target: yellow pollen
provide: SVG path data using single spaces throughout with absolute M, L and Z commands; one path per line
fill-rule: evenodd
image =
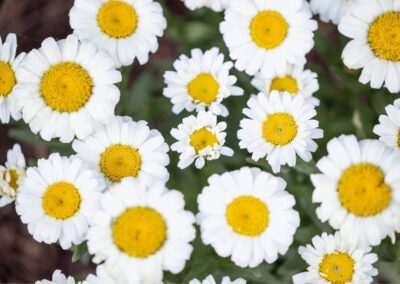
M 19 175 L 17 171 L 13 169 L 12 169 L 7 172 L 4 173 L 5 177 L 7 175 L 9 176 L 9 180 L 8 183 L 10 187 L 11 187 L 16 191 L 18 188 L 18 183 Z
M 15 73 L 12 68 L 10 64 L 8 62 L 0 61 L 0 97 L 5 97 L 9 95 L 12 91 L 17 82 L 16 79 Z
M 397 145 L 400 149 L 400 129 L 398 129 L 397 138 Z
M 273 49 L 277 47 L 284 41 L 286 37 L 288 32 L 289 26 L 287 22 L 283 16 L 279 13 L 275 11 L 268 11 L 260 11 L 252 20 L 250 26 L 250 33 L 252 38 L 256 45 L 262 48 L 267 49 Z
M 97 17 L 97 21 L 99 26 L 103 33 L 113 38 L 125 38 L 135 33 L 138 23 L 138 17 L 136 12 L 133 6 L 123 1 L 117 0 L 110 0 L 107 2 L 105 2 L 99 10 Z
M 269 223 L 269 210 L 266 204 L 259 199 L 255 197 L 251 196 L 240 196 L 235 199 L 227 206 L 226 215 L 227 223 L 232 227 L 233 231 L 241 235 L 253 237 L 258 236 L 265 231 Z
M 333 284 L 343 284 L 351 282 L 353 278 L 354 272 L 354 267 L 355 261 L 351 256 L 346 253 L 340 252 L 334 252 L 336 253 L 326 254 L 319 265 L 319 272 L 321 277 L 327 281 Z
M 75 112 L 82 108 L 87 102 L 92 94 L 93 81 L 87 71 L 78 64 L 73 62 L 63 62 L 51 66 L 45 73 L 42 78 L 40 84 L 40 93 L 45 102 L 52 110 L 62 112 Z
M 292 115 L 288 113 L 279 112 L 267 116 L 267 118 L 263 124 L 262 129 L 262 133 L 265 140 L 270 143 L 276 146 L 284 146 L 288 144 L 293 141 L 297 134 L 298 127 Z
M 47 188 L 43 196 L 42 203 L 43 208 L 46 215 L 62 220 L 67 219 L 75 215 L 79 211 L 81 203 L 81 197 L 79 192 L 76 187 L 72 184 L 65 182 L 59 182 L 51 185 Z
M 297 82 L 292 76 L 288 75 L 284 77 L 277 77 L 272 80 L 270 87 L 270 92 L 272 91 L 287 92 L 291 94 L 297 94 L 299 90 Z
M 112 228 L 112 232 L 114 243 L 120 250 L 133 257 L 145 258 L 154 254 L 160 250 L 166 240 L 167 234 L 167 227 L 163 218 L 160 213 L 153 209 L 148 207 L 134 207 L 128 209 L 119 216 L 114 223 Z
M 384 174 L 378 166 L 368 163 L 360 163 L 350 167 L 343 172 L 338 183 L 338 191 L 339 199 L 343 207 L 356 216 L 365 217 L 373 216 L 378 214 L 388 207 L 392 197 L 391 189 L 390 186 L 385 183 L 384 178 Z
M 218 93 L 219 89 L 219 85 L 215 78 L 211 74 L 207 73 L 201 73 L 191 81 L 188 85 L 188 93 L 195 101 L 200 102 L 206 104 L 210 104 L 216 100 Z
M 123 178 L 128 177 L 137 177 L 142 163 L 141 156 L 138 150 L 128 145 L 115 144 L 110 146 L 101 154 L 100 163 L 100 168 L 103 174 L 112 182 L 120 182 Z
M 392 61 L 400 61 L 400 12 L 396 11 L 392 11 L 384 13 L 375 19 L 375 20 L 370 26 L 368 33 L 368 42 L 372 50 L 377 57 L 383 60 Z
M 207 147 L 214 147 L 214 145 L 219 143 L 219 142 L 215 134 L 214 134 L 209 130 L 207 128 L 203 127 L 203 128 L 197 130 L 192 133 L 190 137 L 190 143 L 195 150 L 197 155 L 201 150 L 202 150 Z

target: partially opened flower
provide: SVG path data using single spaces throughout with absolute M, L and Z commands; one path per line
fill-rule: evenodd
M 71 276 L 66 277 L 61 271 L 61 270 L 58 270 L 58 269 L 53 272 L 52 279 L 50 280 L 43 279 L 43 280 L 36 281 L 35 284 L 74 284 L 76 283 L 73 277 Z
M 48 141 L 54 138 L 59 138 L 61 142 L 68 143 L 72 141 L 75 136 L 82 139 L 89 135 L 97 128 L 111 119 L 114 115 L 114 109 L 119 100 L 120 94 L 118 89 L 114 84 L 121 80 L 121 74 L 115 69 L 113 61 L 106 51 L 99 51 L 93 44 L 86 42 L 80 42 L 75 36 L 71 35 L 64 40 L 57 41 L 52 38 L 48 38 L 43 41 L 40 48 L 31 50 L 25 58 L 23 67 L 19 68 L 17 75 L 20 86 L 16 94 L 17 105 L 21 111 L 24 121 L 29 124 L 32 132 L 40 135 L 43 139 Z
M 82 40 L 87 40 L 93 42 L 99 48 L 104 48 L 110 53 L 114 60 L 117 67 L 131 65 L 136 58 L 141 65 L 145 64 L 149 58 L 149 53 L 155 53 L 159 47 L 157 38 L 162 36 L 167 24 L 166 20 L 163 15 L 162 7 L 158 2 L 151 0 L 75 0 L 74 4 L 70 12 L 70 24 L 76 35 Z
M 227 8 L 230 2 L 229 0 L 182 0 L 188 9 L 193 10 L 198 9 L 203 7 L 207 7 L 217 12 L 219 12 Z
M 208 275 L 203 281 L 201 281 L 197 279 L 192 279 L 190 282 L 189 280 L 189 284 L 217 284 L 217 283 L 212 275 Z M 231 281 L 229 277 L 228 276 L 224 276 L 226 277 L 223 277 L 220 283 L 221 284 L 244 284 L 247 282 L 243 279 L 239 278 Z
M 394 103 L 389 105 L 385 107 L 386 115 L 379 115 L 379 124 L 375 125 L 372 131 L 379 136 L 379 140 L 383 141 L 387 145 L 392 147 L 396 149 L 400 149 L 400 99 L 394 100 Z
M 310 6 L 311 10 L 315 15 L 319 15 L 320 20 L 326 22 L 331 22 L 337 25 L 345 14 L 356 1 L 357 0 L 310 0 Z

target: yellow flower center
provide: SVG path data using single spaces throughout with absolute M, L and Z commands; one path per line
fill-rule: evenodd
M 252 38 L 256 45 L 262 48 L 267 49 L 273 49 L 277 47 L 284 41 L 286 37 L 288 32 L 289 26 L 287 22 L 283 16 L 279 13 L 275 11 L 260 11 L 252 20 L 250 26 L 250 33 Z
M 241 235 L 253 237 L 258 236 L 266 229 L 269 223 L 269 210 L 266 204 L 259 199 L 255 197 L 251 196 L 240 196 L 235 199 L 227 206 L 226 215 L 227 223 L 232 227 L 233 231 Z
M 386 209 L 391 201 L 391 187 L 384 182 L 384 174 L 378 166 L 368 163 L 360 163 L 350 167 L 344 171 L 338 183 L 338 191 L 339 199 L 343 207 L 355 215 L 362 217 L 374 216 Z
M 125 38 L 135 33 L 138 23 L 138 17 L 136 12 L 133 6 L 123 1 L 117 0 L 110 0 L 107 2 L 105 2 L 99 10 L 97 17 L 97 21 L 99 26 L 103 33 L 113 38 Z
M 65 182 L 59 182 L 48 186 L 43 196 L 42 203 L 43 208 L 46 215 L 62 220 L 67 219 L 75 215 L 79 211 L 81 203 L 81 197 L 79 192 L 77 188 L 72 184 Z
M 265 140 L 270 143 L 276 146 L 283 146 L 288 144 L 293 141 L 297 134 L 298 127 L 292 115 L 288 113 L 278 112 L 280 113 L 275 113 L 267 116 L 267 118 L 264 122 L 262 128 L 262 133 Z
M 152 255 L 161 249 L 167 237 L 167 227 L 163 218 L 160 213 L 153 209 L 148 207 L 134 207 L 128 209 L 119 216 L 114 223 L 112 229 L 113 239 L 116 246 L 122 251 L 131 256 L 141 258 L 145 258 Z
M 321 262 L 319 266 L 319 272 L 321 277 L 327 281 L 334 284 L 344 284 L 352 281 L 353 276 L 354 272 L 354 266 L 355 262 L 353 258 L 346 253 L 340 252 L 336 252 L 329 254 L 325 255 Z
M 17 171 L 13 169 L 10 170 L 4 173 L 4 176 L 8 175 L 9 176 L 9 180 L 8 182 L 9 186 L 13 188 L 16 191 L 18 188 L 18 183 L 19 175 Z
M 0 97 L 5 97 L 9 95 L 13 89 L 17 82 L 16 79 L 15 73 L 12 68 L 10 64 L 7 62 L 0 61 Z
M 400 149 L 400 128 L 398 129 L 397 138 L 397 145 Z
M 298 87 L 297 81 L 292 76 L 288 75 L 284 77 L 277 77 L 272 80 L 270 87 L 270 92 L 272 91 L 287 92 L 291 94 L 297 94 L 299 90 Z
M 190 143 L 195 150 L 197 155 L 201 150 L 202 150 L 207 147 L 214 147 L 214 145 L 219 143 L 218 139 L 217 139 L 216 135 L 206 128 L 204 127 L 202 128 L 197 130 L 192 133 L 190 137 Z
M 188 92 L 191 97 L 196 101 L 206 104 L 210 104 L 216 100 L 218 93 L 219 89 L 219 85 L 215 78 L 211 74 L 207 73 L 201 73 L 191 81 L 188 85 Z
M 384 60 L 393 61 L 400 61 L 400 12 L 396 11 L 387 12 L 379 16 L 371 25 L 369 29 L 368 36 L 368 42 L 370 47 L 377 57 Z
M 135 177 L 138 175 L 141 165 L 141 156 L 138 150 L 128 145 L 115 144 L 110 146 L 101 154 L 100 163 L 100 168 L 103 174 L 112 182 L 120 182 L 123 178 L 128 177 Z
M 75 112 L 82 108 L 87 102 L 92 94 L 93 81 L 87 71 L 78 64 L 73 62 L 63 62 L 54 65 L 49 68 L 43 76 L 40 83 L 40 92 L 46 104 L 55 111 L 64 112 Z

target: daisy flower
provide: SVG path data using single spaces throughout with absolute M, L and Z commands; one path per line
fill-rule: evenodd
M 224 55 L 220 53 L 218 48 L 213 48 L 204 52 L 199 49 L 192 49 L 190 58 L 185 55 L 181 55 L 179 59 L 174 62 L 175 71 L 165 71 L 164 78 L 167 86 L 165 87 L 163 92 L 164 96 L 170 98 L 173 105 L 172 111 L 177 114 L 185 109 L 190 112 L 195 110 L 197 111 L 208 110 L 217 115 L 228 116 L 228 109 L 222 103 L 223 100 L 231 96 L 239 96 L 243 95 L 243 90 L 235 85 L 237 81 L 236 76 L 228 74 L 233 66 L 231 61 L 224 62 Z
M 308 101 L 317 107 L 319 104 L 319 100 L 312 96 L 315 92 L 319 90 L 319 84 L 317 78 L 317 74 L 309 70 L 304 70 L 304 65 L 288 65 L 286 70 L 283 76 L 279 76 L 267 77 L 260 73 L 256 74 L 251 83 L 258 91 L 262 92 L 267 95 L 274 91 L 283 92 L 287 92 L 293 95 L 299 94 L 305 96 Z
M 207 7 L 211 9 L 216 12 L 219 12 L 227 8 L 229 4 L 229 0 L 182 0 L 188 9 L 193 10 L 198 9 L 203 7 Z
M 104 48 L 112 55 L 117 67 L 131 65 L 136 58 L 141 66 L 149 60 L 149 53 L 155 53 L 158 48 L 158 37 L 161 37 L 167 26 L 166 18 L 164 18 L 161 5 L 155 1 L 149 0 L 75 0 L 74 4 L 69 14 L 70 20 L 70 24 L 75 34 L 82 40 L 87 40 L 92 42 L 100 48 Z
M 19 120 L 21 116 L 16 107 L 15 91 L 18 81 L 16 76 L 16 72 L 20 66 L 26 53 L 22 53 L 16 56 L 17 44 L 16 34 L 8 34 L 4 43 L 3 44 L 2 40 L 0 36 L 0 123 L 8 123 L 11 117 L 15 120 Z
M 7 160 L 4 166 L 0 166 L 0 207 L 3 207 L 11 203 L 15 200 L 17 192 L 24 179 L 26 175 L 26 163 L 25 158 L 21 150 L 20 145 L 15 144 L 12 149 L 7 151 Z
M 320 204 L 316 211 L 318 218 L 323 222 L 328 221 L 333 228 L 340 231 L 342 235 L 350 240 L 358 242 L 362 245 L 379 245 L 384 237 L 389 236 L 395 241 L 395 232 L 400 232 L 400 177 L 398 173 L 400 169 L 400 153 L 378 140 L 363 140 L 358 142 L 355 136 L 351 135 L 347 136 L 343 135 L 331 140 L 327 145 L 328 155 L 324 157 L 318 162 L 317 166 L 321 173 L 311 175 L 311 180 L 315 188 L 312 197 L 313 202 Z
M 247 1 L 233 1 L 225 11 L 225 20 L 220 24 L 220 29 L 232 59 L 236 60 L 235 65 L 238 70 L 243 71 L 250 75 L 254 75 L 259 71 L 266 76 L 271 77 L 276 75 L 283 76 L 287 64 L 302 64 L 306 62 L 305 55 L 314 47 L 313 33 L 317 28 L 317 22 L 311 19 L 312 15 L 307 2 L 303 0 L 287 0 L 283 1 L 279 0 L 249 0 Z
M 88 233 L 88 251 L 95 256 L 93 260 L 96 264 L 104 261 L 112 274 L 118 276 L 118 283 L 158 283 L 162 281 L 163 270 L 176 274 L 183 270 L 185 263 L 190 257 L 192 250 L 191 241 L 195 238 L 194 217 L 192 213 L 184 210 L 184 199 L 181 192 L 166 189 L 164 184 L 157 183 L 150 187 L 143 183 L 132 178 L 126 178 L 120 183 L 113 185 L 110 190 L 104 193 L 101 204 L 103 208 L 94 215 L 94 222 Z
M 50 280 L 45 280 L 45 279 L 38 281 L 35 282 L 35 284 L 74 284 L 76 283 L 73 277 L 71 276 L 66 277 L 60 270 L 55 270 L 52 276 L 52 279 Z
M 54 138 L 60 138 L 61 142 L 70 143 L 76 135 L 80 140 L 89 135 L 102 124 L 107 122 L 113 117 L 115 107 L 119 100 L 120 94 L 118 89 L 114 84 L 121 81 L 121 73 L 115 70 L 113 61 L 108 55 L 106 51 L 98 51 L 93 44 L 86 42 L 81 42 L 74 36 L 70 35 L 64 40 L 56 41 L 52 38 L 48 38 L 43 41 L 39 49 L 33 49 L 25 58 L 23 66 L 17 71 L 17 76 L 20 86 L 16 94 L 17 100 L 17 105 L 21 110 L 24 121 L 28 123 L 33 133 L 39 133 L 42 138 L 48 141 Z
M 90 170 L 79 160 L 73 157 L 71 158 L 62 157 L 57 153 L 50 155 L 48 159 L 39 159 L 37 167 L 28 168 L 26 177 L 19 189 L 16 201 L 16 210 L 23 223 L 28 225 L 28 230 L 36 241 L 51 244 L 58 242 L 63 249 L 68 249 L 73 245 L 79 244 L 85 240 L 90 220 L 93 214 L 99 206 L 100 193 L 104 186 L 96 180 L 96 173 Z
M 217 284 L 217 283 L 213 277 L 212 275 L 208 275 L 203 281 L 201 281 L 197 279 L 192 279 L 190 282 L 189 280 L 189 284 Z M 228 276 L 224 276 L 226 277 L 223 277 L 220 283 L 223 284 L 246 284 L 246 282 L 245 280 L 240 278 L 232 281 L 230 279 Z
M 354 0 L 354 3 L 342 19 L 339 25 L 339 31 L 344 35 L 352 39 L 344 48 L 342 56 L 344 63 L 348 68 L 355 69 L 362 69 L 359 81 L 363 84 L 370 83 L 371 87 L 377 89 L 381 88 L 383 84 L 392 93 L 398 93 L 400 90 L 400 41 L 398 35 L 400 32 L 400 6 L 398 0 L 373 0 L 366 2 L 362 0 Z
M 338 233 L 331 235 L 324 233 L 322 235 L 313 237 L 312 241 L 312 245 L 302 246 L 299 249 L 300 256 L 306 261 L 309 266 L 306 272 L 299 273 L 293 276 L 293 280 L 294 284 L 307 284 L 311 283 L 320 284 L 338 283 L 357 284 L 366 284 L 374 282 L 372 276 L 376 276 L 378 273 L 377 269 L 372 266 L 379 259 L 375 253 L 370 253 L 371 247 L 366 247 L 362 248 L 349 242 Z
M 244 167 L 239 170 L 225 173 L 221 175 L 214 174 L 208 180 L 209 185 L 204 188 L 198 198 L 199 213 L 196 218 L 201 229 L 201 237 L 205 245 L 211 245 L 219 256 L 224 257 L 230 256 L 231 260 L 239 267 L 256 267 L 264 261 L 271 263 L 275 262 L 279 254 L 284 255 L 293 241 L 293 236 L 300 223 L 299 215 L 293 208 L 295 201 L 294 197 L 285 191 L 286 183 L 283 179 L 262 171 L 257 168 Z
M 172 150 L 180 153 L 178 167 L 182 169 L 186 168 L 195 161 L 196 168 L 201 169 L 205 164 L 205 160 L 213 160 L 218 159 L 220 155 L 233 156 L 233 150 L 225 146 L 224 147 L 226 134 L 225 130 L 227 126 L 225 122 L 217 122 L 217 117 L 209 112 L 201 112 L 196 116 L 192 115 L 183 119 L 182 123 L 178 127 L 171 130 L 171 135 L 178 141 L 171 145 Z
M 379 140 L 383 141 L 387 145 L 399 149 L 400 147 L 400 99 L 396 99 L 393 104 L 388 105 L 385 109 L 387 115 L 379 115 L 379 124 L 375 125 L 372 131 L 379 136 Z
M 74 140 L 72 146 L 77 155 L 77 157 L 84 161 L 94 170 L 99 172 L 105 183 L 109 185 L 120 182 L 124 177 L 134 177 L 142 180 L 150 184 L 157 181 L 166 182 L 169 178 L 169 174 L 166 167 L 169 163 L 169 159 L 168 152 L 169 148 L 160 132 L 149 128 L 146 121 L 141 121 L 135 122 L 129 117 L 119 117 L 117 116 L 106 125 L 84 140 Z
M 355 2 L 355 0 L 310 0 L 310 6 L 311 10 L 315 15 L 319 15 L 320 20 L 324 22 L 331 22 L 338 25 L 343 16 L 350 8 Z
M 239 146 L 248 150 L 252 155 L 252 159 L 256 161 L 265 157 L 274 172 L 279 172 L 281 165 L 288 165 L 293 168 L 296 163 L 296 155 L 308 163 L 312 158 L 312 153 L 316 151 L 318 146 L 313 140 L 323 138 L 323 131 L 318 128 L 319 122 L 313 119 L 316 115 L 315 106 L 305 100 L 304 96 L 293 96 L 288 93 L 280 93 L 273 91 L 268 97 L 261 93 L 256 96 L 252 96 L 243 112 L 248 118 L 242 119 L 240 123 L 241 128 L 238 132 L 238 137 L 240 141 Z

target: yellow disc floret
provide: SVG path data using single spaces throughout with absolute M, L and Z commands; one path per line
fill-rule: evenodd
M 102 173 L 112 182 L 120 182 L 123 178 L 128 177 L 137 177 L 138 173 L 139 173 L 142 161 L 141 156 L 138 150 L 128 145 L 115 144 L 110 146 L 101 154 L 100 163 L 100 168 Z
M 73 184 L 65 182 L 59 182 L 48 186 L 43 196 L 42 203 L 43 209 L 46 214 L 54 218 L 64 220 L 72 217 L 79 211 L 81 202 L 81 198 L 80 194 L 78 190 Z
M 272 91 L 287 92 L 291 94 L 297 94 L 299 90 L 297 82 L 292 76 L 288 75 L 284 77 L 277 77 L 272 80 L 270 87 L 270 92 Z
M 125 38 L 134 34 L 137 28 L 138 22 L 138 17 L 136 12 L 133 6 L 123 1 L 117 0 L 110 0 L 104 3 L 100 9 L 97 15 L 97 21 L 99 26 L 103 33 L 113 38 Z
M 391 187 L 385 183 L 383 171 L 378 166 L 368 163 L 360 163 L 350 167 L 343 172 L 338 183 L 338 193 L 339 199 L 343 207 L 347 209 L 350 212 L 357 216 L 364 217 L 373 216 L 378 214 L 388 207 L 391 201 L 392 195 Z
M 377 57 L 384 60 L 398 62 L 396 61 L 400 61 L 400 12 L 396 11 L 391 11 L 383 14 L 376 18 L 374 22 L 370 26 L 368 33 L 368 42 L 372 50 Z
M 288 113 L 279 112 L 267 116 L 267 118 L 264 122 L 262 128 L 262 133 L 265 140 L 270 143 L 276 146 L 283 146 L 288 144 L 293 141 L 297 134 L 298 127 L 292 115 Z
M 256 45 L 262 48 L 267 49 L 273 49 L 277 47 L 284 41 L 286 37 L 288 32 L 289 26 L 286 20 L 279 12 L 273 11 L 260 11 L 252 20 L 250 26 L 250 33 L 252 38 Z
M 195 101 L 206 104 L 210 104 L 216 100 L 218 93 L 219 89 L 219 85 L 215 78 L 211 74 L 207 73 L 201 73 L 192 80 L 190 82 L 188 85 L 188 93 Z
M 93 81 L 91 77 L 85 69 L 79 64 L 72 62 L 61 62 L 50 67 L 43 76 L 40 83 L 40 93 L 44 101 L 52 110 L 62 112 L 74 112 L 80 110 L 87 102 L 92 95 Z
M 215 134 L 213 133 L 205 127 L 203 127 L 193 132 L 190 137 L 190 143 L 195 150 L 197 155 L 200 151 L 207 147 L 212 147 L 216 144 L 220 143 L 219 142 Z
M 340 252 L 336 252 L 329 254 L 325 255 L 320 263 L 319 268 L 319 272 L 321 277 L 327 281 L 333 284 L 343 284 L 351 282 L 353 278 L 355 261 L 351 256 L 346 253 Z
M 134 207 L 128 209 L 119 216 L 114 223 L 112 229 L 112 234 L 115 245 L 122 251 L 131 256 L 141 258 L 145 258 L 154 254 L 163 246 L 167 236 L 167 227 L 162 215 L 152 208 L 146 207 Z
M 7 62 L 0 61 L 0 97 L 5 97 L 9 95 L 13 89 L 17 82 L 16 79 L 15 73 L 11 67 L 11 65 Z
M 227 223 L 232 227 L 233 231 L 241 235 L 254 237 L 259 235 L 264 232 L 267 227 L 269 223 L 269 210 L 266 204 L 259 199 L 255 197 L 251 196 L 240 196 L 235 199 L 227 206 L 226 215 Z

